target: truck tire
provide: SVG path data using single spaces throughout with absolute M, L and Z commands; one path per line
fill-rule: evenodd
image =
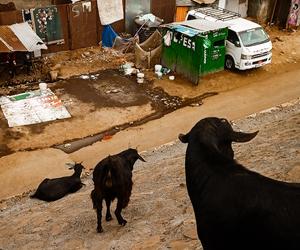
M 225 68 L 230 70 L 234 70 L 235 68 L 235 64 L 233 58 L 230 56 L 226 56 L 225 59 Z

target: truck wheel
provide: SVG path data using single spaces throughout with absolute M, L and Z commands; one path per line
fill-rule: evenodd
M 226 56 L 225 59 L 225 68 L 230 70 L 234 70 L 235 68 L 235 66 L 233 58 L 230 56 Z

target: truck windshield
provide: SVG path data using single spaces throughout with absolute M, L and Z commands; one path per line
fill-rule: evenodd
M 255 29 L 248 30 L 241 32 L 239 32 L 239 35 L 244 46 L 247 47 L 248 47 L 264 43 L 269 41 L 269 38 L 265 31 L 261 28 L 257 28 Z

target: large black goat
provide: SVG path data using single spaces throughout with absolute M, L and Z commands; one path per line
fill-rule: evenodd
M 188 193 L 192 203 L 196 219 L 198 236 L 205 250 L 296 250 L 300 249 L 300 184 L 290 183 L 274 180 L 247 169 L 235 161 L 231 142 L 247 142 L 254 138 L 258 132 L 251 133 L 235 132 L 227 120 L 211 117 L 200 120 L 186 135 L 180 134 L 179 139 L 184 143 L 188 143 L 185 162 L 186 180 Z
M 97 230 L 100 234 L 103 230 L 101 223 L 102 213 L 102 205 L 103 199 L 105 199 L 107 208 L 106 215 L 106 221 L 110 221 L 112 218 L 110 211 L 110 206 L 112 201 L 117 197 L 117 206 L 115 212 L 115 214 L 119 224 L 124 226 L 128 222 L 122 217 L 121 213 L 122 209 L 128 205 L 130 198 L 133 183 L 132 180 L 132 172 L 134 163 L 139 159 L 142 161 L 145 161 L 138 153 L 136 149 L 128 149 L 118 154 L 106 157 L 97 164 L 94 170 L 93 175 L 94 189 L 91 193 L 91 197 L 93 202 L 94 209 L 96 209 L 97 215 Z
M 77 191 L 84 185 L 81 181 L 80 177 L 82 172 L 82 169 L 84 169 L 83 165 L 80 163 L 74 163 L 76 164 L 68 169 L 74 169 L 74 171 L 73 175 L 51 179 L 47 178 L 42 181 L 35 192 L 36 193 L 29 197 L 34 198 L 35 198 L 46 201 L 54 201 L 59 199 L 70 193 L 73 193 Z

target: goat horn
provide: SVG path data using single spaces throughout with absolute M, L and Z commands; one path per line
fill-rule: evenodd
M 259 131 L 258 131 L 251 133 L 239 132 L 233 131 L 231 135 L 231 140 L 235 142 L 247 142 L 251 140 L 257 135 Z
M 139 159 L 144 162 L 146 162 L 144 158 L 140 155 L 138 153 L 138 159 Z

